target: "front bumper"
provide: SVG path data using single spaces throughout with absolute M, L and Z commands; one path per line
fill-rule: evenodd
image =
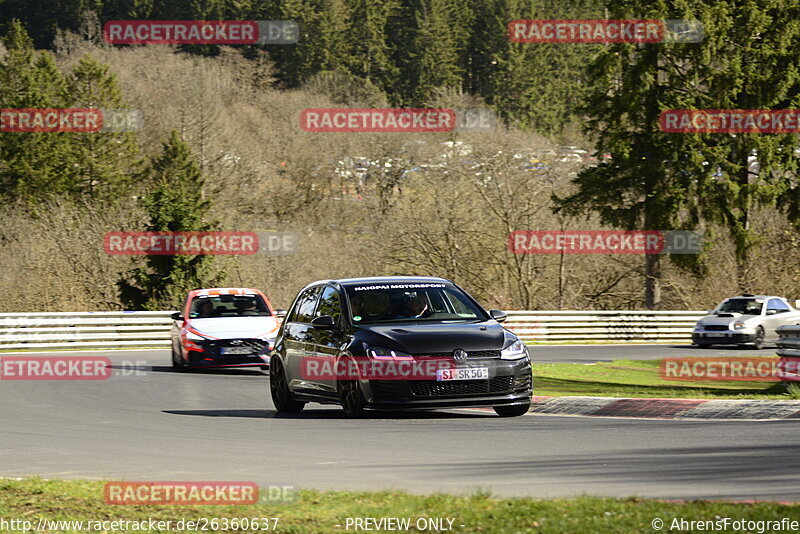
M 512 405 L 529 403 L 532 395 L 532 374 L 530 361 L 526 359 L 511 361 L 494 359 L 483 361 L 478 360 L 469 362 L 469 367 L 488 367 L 490 378 L 482 380 L 439 381 L 433 380 L 368 380 L 363 383 L 368 405 L 375 408 L 412 409 L 451 407 Z
M 729 331 L 718 331 L 708 332 L 710 331 L 694 332 L 692 335 L 692 343 L 701 345 L 704 344 L 740 344 L 753 342 L 756 337 L 755 332 Z
M 233 367 L 260 367 L 269 366 L 270 346 L 268 342 L 258 339 L 221 339 L 215 340 L 192 341 L 193 344 L 200 347 L 203 351 L 193 350 L 187 350 L 188 360 L 187 365 L 192 368 Z M 226 352 L 233 350 L 239 350 L 245 348 L 251 351 L 245 354 L 231 354 Z

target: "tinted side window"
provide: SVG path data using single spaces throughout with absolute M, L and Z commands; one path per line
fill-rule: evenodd
M 310 323 L 313 317 L 313 313 L 316 306 L 317 300 L 320 290 L 320 286 L 315 286 L 317 287 L 310 288 L 303 292 L 297 301 L 289 318 L 289 321 L 293 322 Z
M 779 299 L 769 299 L 767 310 L 775 310 L 779 313 L 783 313 L 788 311 L 788 305 Z
M 340 295 L 336 289 L 330 286 L 325 286 L 316 312 L 315 317 L 326 315 L 332 316 L 334 319 L 336 324 L 339 324 L 341 313 Z

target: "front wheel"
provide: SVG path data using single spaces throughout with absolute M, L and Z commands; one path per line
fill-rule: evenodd
M 528 403 L 520 405 L 500 406 L 493 407 L 494 411 L 501 417 L 512 417 L 521 416 L 527 413 L 530 408 L 531 403 Z
M 349 418 L 357 418 L 363 415 L 366 405 L 366 401 L 358 381 L 354 380 L 350 380 L 340 382 L 339 395 L 340 393 L 340 402 L 345 415 Z
M 296 401 L 292 400 L 287 379 L 282 363 L 278 357 L 273 357 L 270 363 L 270 387 L 273 403 L 277 412 L 283 412 L 298 413 L 304 408 L 305 402 Z
M 765 343 L 765 333 L 763 327 L 759 326 L 756 331 L 756 335 L 753 344 L 754 350 L 760 350 L 764 347 Z
M 180 355 L 179 348 L 177 351 L 174 343 L 173 342 L 171 352 L 172 366 L 173 370 L 182 371 L 186 370 L 185 366 L 180 359 Z

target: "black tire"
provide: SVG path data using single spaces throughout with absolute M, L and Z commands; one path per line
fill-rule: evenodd
M 706 349 L 712 348 L 714 346 L 711 344 L 698 344 L 699 348 Z
M 303 410 L 306 403 L 304 402 L 292 400 L 291 393 L 288 387 L 288 383 L 282 363 L 277 356 L 271 359 L 270 366 L 270 387 L 273 403 L 277 412 L 297 413 Z
M 364 413 L 366 405 L 366 400 L 361 389 L 359 382 L 355 380 L 339 381 L 339 389 L 340 403 L 344 412 L 346 417 L 351 418 L 356 418 L 361 417 Z
M 501 417 L 512 417 L 521 416 L 527 413 L 530 409 L 531 403 L 527 403 L 525 404 L 519 405 L 497 406 L 493 407 L 494 411 Z
M 171 349 L 172 369 L 179 371 L 184 371 L 187 369 L 185 365 L 179 359 L 174 342 Z
M 759 326 L 756 330 L 756 336 L 753 342 L 753 347 L 755 350 L 759 350 L 763 349 L 765 345 L 764 341 L 765 337 L 765 333 L 763 327 Z

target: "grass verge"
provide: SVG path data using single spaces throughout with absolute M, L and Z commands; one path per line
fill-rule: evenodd
M 103 497 L 103 482 L 47 480 L 33 478 L 22 480 L 0 480 L 0 518 L 29 520 L 36 526 L 41 516 L 50 521 L 159 520 L 174 522 L 202 518 L 278 518 L 276 532 L 301 534 L 345 532 L 346 518 L 408 518 L 413 526 L 407 532 L 438 532 L 438 530 L 413 528 L 418 518 L 453 518 L 452 533 L 526 533 L 549 534 L 654 532 L 652 520 L 658 518 L 665 522 L 663 529 L 668 531 L 675 517 L 690 520 L 712 520 L 727 517 L 752 521 L 779 520 L 784 517 L 797 518 L 800 513 L 800 505 L 770 502 L 738 503 L 715 501 L 676 502 L 637 498 L 620 499 L 591 497 L 540 500 L 532 499 L 500 499 L 483 492 L 463 497 L 439 494 L 419 496 L 401 492 L 339 492 L 301 491 L 296 501 L 289 503 L 240 506 L 114 506 L 105 504 Z M 75 526 L 62 525 L 60 532 L 78 532 Z M 253 532 L 228 528 L 225 532 Z M 157 532 L 157 530 L 129 530 L 133 532 Z M 220 527 L 206 532 L 222 532 Z M 162 532 L 181 532 L 172 528 Z M 685 529 L 681 532 L 695 532 L 695 529 Z
M 796 390 L 788 394 L 780 382 L 710 381 L 684 381 L 666 380 L 661 377 L 660 370 L 661 360 L 617 360 L 612 362 L 604 362 L 589 364 L 559 363 L 533 363 L 534 394 L 549 396 L 587 396 L 685 398 L 746 399 L 790 400 L 800 398 Z

